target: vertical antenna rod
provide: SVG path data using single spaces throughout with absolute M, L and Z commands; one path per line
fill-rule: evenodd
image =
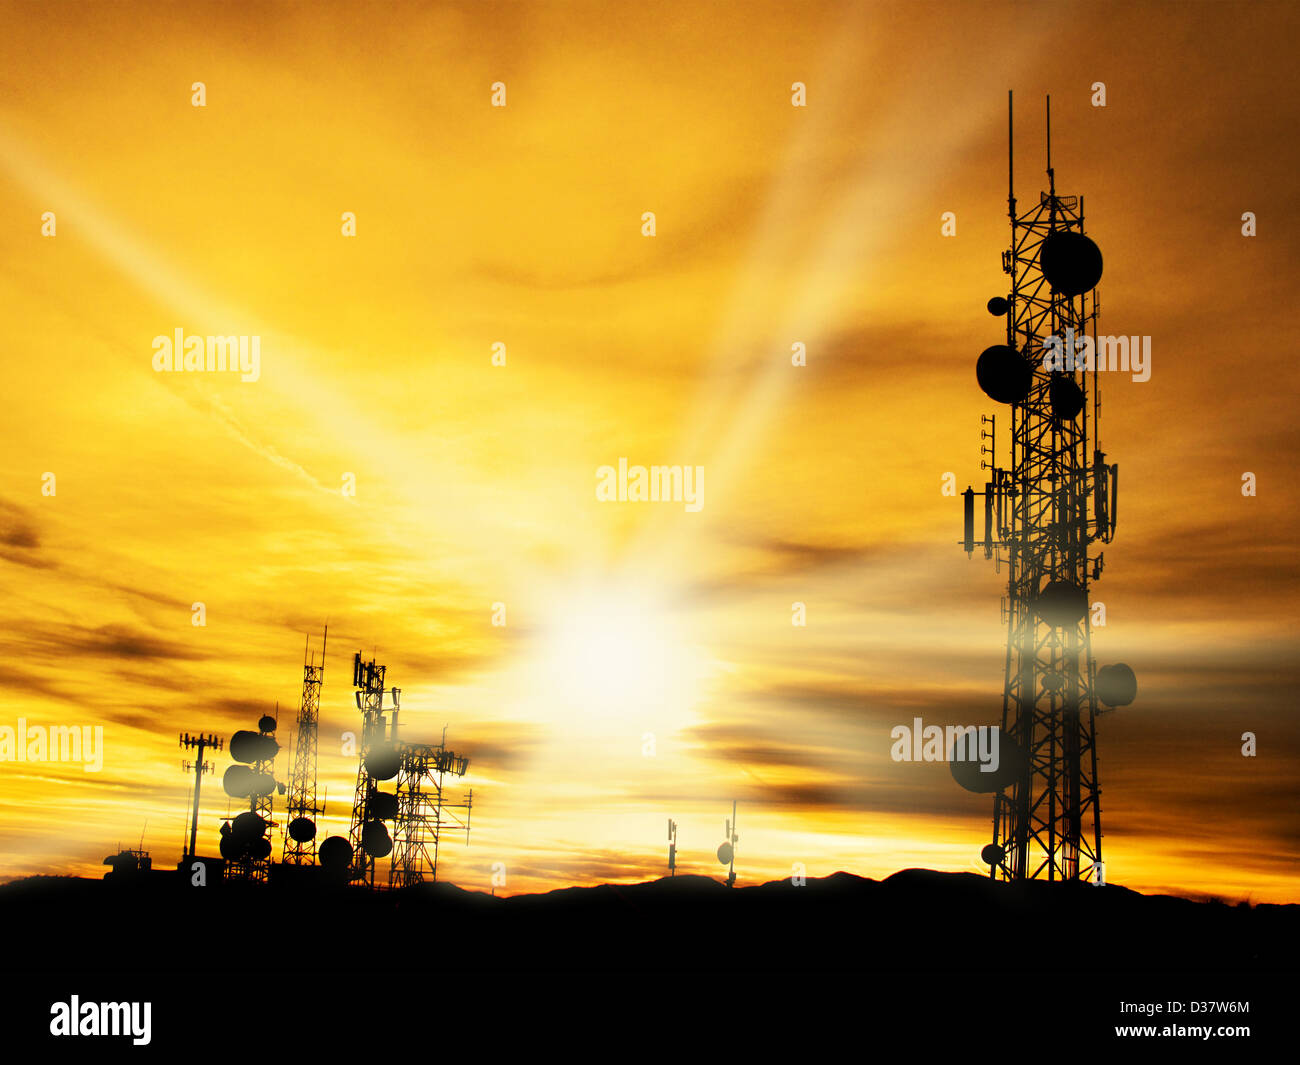
M 734 867 L 734 849 L 738 839 L 736 832 L 736 814 L 737 802 L 733 798 L 733 811 L 732 818 L 727 824 L 728 840 L 731 850 L 727 887 L 732 887 L 736 879 Z
M 1050 108 L 1050 93 L 1046 97 L 1046 131 L 1047 175 L 1049 179 L 1049 194 L 1054 197 L 1055 195 L 1054 178 L 1054 173 L 1051 162 L 1051 131 Z
M 1014 194 L 1013 167 L 1013 125 L 1012 102 L 1012 90 L 1008 90 L 1008 201 L 1012 215 L 1014 219 L 1014 205 L 1015 201 Z

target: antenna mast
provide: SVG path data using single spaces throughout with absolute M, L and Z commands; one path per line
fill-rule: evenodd
M 436 880 L 439 838 L 445 826 L 464 830 L 468 841 L 473 790 L 460 802 L 449 802 L 444 795 L 444 776 L 464 777 L 470 760 L 446 748 L 444 727 L 443 741 L 436 745 L 410 743 L 398 738 L 401 689 L 384 687 L 386 666 L 362 661 L 359 651 L 353 660 L 357 707 L 364 713 L 361 755 L 351 820 L 351 878 L 375 886 L 375 861 L 392 853 L 388 887 L 405 887 L 424 882 L 426 877 Z M 397 778 L 393 792 L 382 790 L 382 783 Z M 384 695 L 389 695 L 392 707 L 384 708 Z M 465 810 L 463 818 L 453 810 Z M 390 832 L 386 821 L 394 822 Z M 384 717 L 391 710 L 391 721 Z
M 201 734 L 196 737 L 186 733 L 180 735 L 180 746 L 188 750 L 192 749 L 196 751 L 196 756 L 193 762 L 186 760 L 182 762 L 183 770 L 194 770 L 195 778 L 188 850 L 183 857 L 193 857 L 196 852 L 197 823 L 199 814 L 201 783 L 203 775 L 214 771 L 214 766 L 203 758 L 207 750 L 221 750 L 224 742 L 214 735 Z
M 1050 94 L 1046 95 L 1046 149 L 1047 167 L 1046 172 L 1049 179 L 1049 192 L 1051 196 L 1055 196 L 1054 179 L 1054 172 L 1051 161 L 1051 127 Z
M 1127 665 L 1097 669 L 1091 654 L 1089 582 L 1101 576 L 1102 554 L 1090 555 L 1090 544 L 1111 542 L 1114 533 L 1116 469 L 1099 450 L 1095 363 L 1085 360 L 1083 339 L 1095 334 L 1102 261 L 1100 250 L 1084 233 L 1082 198 L 1057 196 L 1050 153 L 1050 97 L 1047 103 L 1047 192 L 1024 213 L 1017 215 L 1012 180 L 1011 93 L 1008 97 L 1008 162 L 1011 247 L 1002 253 L 1003 271 L 1010 276 L 1010 292 L 988 301 L 990 314 L 1006 317 L 1006 343 L 985 349 L 976 365 L 978 383 L 990 398 L 1011 407 L 1010 466 L 999 468 L 993 461 L 994 434 L 988 431 L 991 478 L 980 493 L 965 491 L 964 550 L 974 551 L 974 495 L 985 497 L 984 555 L 1009 568 L 1005 618 L 1008 625 L 999 771 L 958 780 L 975 791 L 995 792 L 992 841 L 981 854 L 993 878 L 1102 881 L 1101 825 L 1094 722 L 1103 709 L 1131 703 L 1137 686 Z M 1090 378 L 1094 394 L 1090 421 L 1087 391 Z M 1062 355 L 1058 363 L 1046 357 L 1052 350 Z
M 724 842 L 718 847 L 717 856 L 720 863 L 729 866 L 729 871 L 726 883 L 728 887 L 733 887 L 736 879 L 734 866 L 735 846 L 739 839 L 735 832 L 736 824 L 736 800 L 733 800 L 733 810 L 731 819 L 725 822 L 725 835 Z
M 1008 90 L 1008 202 L 1009 212 L 1014 228 L 1015 210 L 1014 181 L 1013 142 L 1013 132 L 1012 91 Z
M 284 785 L 274 780 L 274 761 L 281 749 L 274 737 L 278 717 L 263 715 L 258 720 L 257 731 L 241 730 L 232 735 L 229 748 L 235 764 L 227 768 L 223 781 L 224 791 L 233 798 L 248 798 L 248 809 L 222 824 L 221 856 L 226 859 L 225 880 L 263 881 L 270 878 L 272 843 L 269 833 L 273 826 L 273 796 L 277 790 L 284 794 Z
M 444 776 L 464 777 L 470 760 L 445 747 L 445 726 L 442 741 L 438 745 L 400 743 L 400 766 L 397 778 L 397 810 L 395 825 L 396 844 L 390 869 L 390 887 L 409 887 L 430 879 L 436 883 L 440 837 L 445 829 L 464 830 L 468 844 L 472 806 L 472 788 L 460 802 L 452 802 L 444 794 Z M 451 811 L 464 810 L 463 816 Z
M 351 879 L 361 881 L 373 887 L 375 859 L 387 856 L 392 850 L 391 836 L 383 822 L 383 815 L 392 816 L 392 795 L 384 796 L 377 784 L 396 775 L 399 763 L 396 745 L 390 739 L 383 702 L 386 667 L 372 660 L 363 663 L 360 651 L 355 654 L 353 685 L 356 689 L 356 703 L 363 716 L 362 740 L 349 837 L 352 865 Z
M 304 651 L 303 682 L 300 709 L 298 713 L 294 752 L 286 809 L 288 822 L 283 843 L 282 862 L 286 865 L 314 865 L 316 861 L 315 839 L 317 832 L 316 818 L 324 812 L 324 804 L 317 801 L 317 782 L 319 705 L 323 679 L 328 630 L 325 625 L 319 665 Z

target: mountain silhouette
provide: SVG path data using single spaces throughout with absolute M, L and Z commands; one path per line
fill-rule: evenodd
M 1218 971 L 1269 972 L 1291 968 L 1300 929 L 1300 906 L 1229 904 L 1137 893 L 1117 885 L 994 882 L 977 874 L 908 869 L 878 882 L 842 872 L 797 886 L 786 880 L 730 889 L 709 877 L 684 875 L 637 884 L 563 888 L 544 893 L 498 897 L 440 882 L 392 892 L 298 883 L 228 883 L 192 889 L 174 872 L 153 872 L 119 881 L 36 876 L 0 885 L 0 907 L 14 959 L 35 970 L 125 971 L 167 968 L 185 928 L 206 927 L 205 968 L 244 973 L 284 965 L 284 946 L 291 943 L 296 965 L 338 966 L 342 943 L 359 941 L 387 970 L 420 969 L 435 955 L 470 969 L 590 969 L 668 971 L 805 966 L 837 970 L 919 971 L 924 970 Z M 1067 926 L 1088 932 L 1070 951 L 1023 950 L 1042 930 Z

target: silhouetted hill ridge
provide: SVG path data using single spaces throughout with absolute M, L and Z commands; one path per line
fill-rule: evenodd
M 234 971 L 250 969 L 248 944 L 281 942 L 290 929 L 310 931 L 298 963 L 326 969 L 341 963 L 340 942 L 353 930 L 394 968 L 426 966 L 429 954 L 395 945 L 425 943 L 468 968 L 678 969 L 803 967 L 882 970 L 1063 968 L 1143 971 L 1161 969 L 1271 971 L 1292 967 L 1300 926 L 1300 909 L 1293 904 L 1240 907 L 1166 896 L 1146 896 L 1122 887 L 1038 882 L 1006 885 L 979 875 L 907 868 L 878 882 L 842 871 L 795 886 L 789 879 L 731 889 L 711 877 L 685 875 L 632 884 L 604 884 L 501 897 L 440 882 L 394 892 L 291 884 L 226 884 L 192 889 L 175 873 L 162 872 L 120 883 L 61 877 L 33 877 L 0 885 L 0 912 L 10 933 L 10 968 L 149 968 L 173 958 L 177 931 L 199 920 L 212 930 L 211 969 Z M 1019 952 L 1008 949 L 1018 927 L 1052 927 L 1071 928 L 1076 951 Z M 274 947 L 264 952 L 267 967 L 283 966 L 283 953 Z

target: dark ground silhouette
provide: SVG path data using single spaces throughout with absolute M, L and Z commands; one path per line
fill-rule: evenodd
M 913 869 L 876 881 L 841 872 L 794 887 L 788 880 L 731 889 L 709 877 L 685 876 L 626 886 L 578 887 L 506 898 L 465 891 L 445 883 L 394 892 L 281 884 L 231 884 L 189 889 L 174 872 L 158 872 L 121 882 L 38 876 L 0 886 L 0 908 L 7 948 L 4 968 L 43 971 L 124 972 L 193 967 L 234 973 L 283 968 L 292 941 L 294 967 L 336 968 L 344 952 L 359 947 L 389 971 L 426 969 L 435 962 L 470 970 L 588 969 L 638 971 L 823 969 L 885 972 L 930 970 L 1131 972 L 1156 971 L 1268 973 L 1294 969 L 1300 919 L 1300 905 L 1235 905 L 1138 894 L 1117 885 L 997 884 L 977 875 Z M 179 949 L 193 937 L 204 943 L 192 956 Z

